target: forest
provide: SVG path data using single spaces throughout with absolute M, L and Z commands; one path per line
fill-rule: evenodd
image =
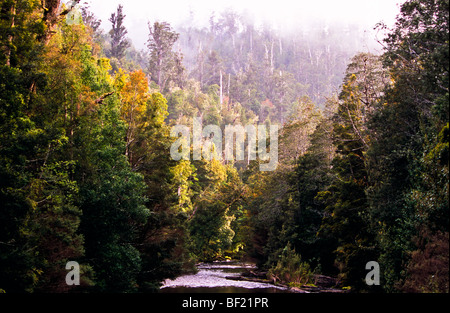
M 156 293 L 165 279 L 196 271 L 196 263 L 223 260 L 248 260 L 277 277 L 282 284 L 301 284 L 317 273 L 337 278 L 340 287 L 352 292 L 413 293 L 449 293 L 449 0 L 406 0 L 400 7 L 393 28 L 381 23 L 373 26 L 387 34 L 380 41 L 382 53 L 361 52 L 361 38 L 357 26 L 336 24 L 326 28 L 319 24 L 308 30 L 282 34 L 269 27 L 258 27 L 238 12 L 229 9 L 211 16 L 208 26 L 201 28 L 188 23 L 176 28 L 167 22 L 149 21 L 146 49 L 136 50 L 123 23 L 128 16 L 121 4 L 109 17 L 110 29 L 104 30 L 94 12 L 80 1 L 42 0 L 0 0 L 0 293 Z M 206 125 L 278 125 L 278 165 L 274 171 L 260 171 L 263 160 L 248 158 L 233 161 L 214 158 L 173 160 L 169 151 L 177 138 L 171 135 L 173 125 L 192 125 L 197 117 Z M 379 262 L 381 283 L 372 286 L 365 283 L 367 261 Z M 80 263 L 80 284 L 76 286 L 66 284 L 68 261 Z

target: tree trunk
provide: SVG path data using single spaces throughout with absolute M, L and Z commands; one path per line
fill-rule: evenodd
M 222 109 L 223 99 L 223 91 L 222 76 L 222 70 L 220 70 L 220 104 Z
M 228 76 L 228 80 L 227 93 L 228 98 L 230 98 L 230 85 L 231 75 L 229 72 Z
M 14 2 L 11 6 L 10 12 L 11 14 L 11 32 L 9 36 L 8 34 L 8 45 L 6 48 L 6 53 L 5 51 L 6 59 L 6 64 L 9 68 L 10 65 L 11 53 L 12 42 L 13 40 L 13 34 L 12 36 L 14 25 L 15 27 L 15 15 L 16 13 L 15 4 Z

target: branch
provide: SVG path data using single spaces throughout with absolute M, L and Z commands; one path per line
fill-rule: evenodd
M 114 94 L 114 90 L 113 92 L 110 92 L 103 95 L 99 98 L 95 100 L 95 103 L 100 104 L 102 104 L 104 99 L 105 99 L 110 96 Z
M 70 13 L 80 1 L 81 0 L 72 0 L 72 2 L 71 6 L 63 11 L 59 14 L 60 17 L 64 16 Z

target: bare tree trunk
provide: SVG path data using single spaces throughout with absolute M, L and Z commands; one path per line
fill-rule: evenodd
M 11 11 L 11 32 L 9 36 L 8 34 L 8 45 L 6 48 L 6 64 L 8 67 L 10 66 L 11 52 L 12 43 L 13 39 L 13 34 L 12 36 L 13 31 L 12 31 L 15 25 L 15 15 L 16 13 L 15 4 L 14 2 L 11 6 L 10 13 Z
M 231 75 L 229 72 L 228 76 L 228 80 L 227 93 L 228 99 L 230 96 L 230 85 Z
M 58 17 L 58 12 L 60 5 L 61 0 L 46 0 L 41 2 L 43 2 L 44 15 L 43 13 L 43 20 L 47 26 L 47 29 L 44 36 L 40 39 L 47 44 L 51 37 L 53 26 L 57 23 Z M 66 14 L 69 12 L 65 13 Z
M 272 41 L 271 45 L 270 60 L 270 64 L 271 74 L 273 74 L 274 68 L 274 61 L 273 63 L 274 56 L 273 58 L 274 54 L 274 41 Z
M 279 45 L 280 57 L 282 54 L 282 50 L 283 52 L 282 45 L 281 36 L 279 39 Z
M 310 61 L 311 65 L 313 65 L 313 60 L 310 46 L 308 44 L 308 49 Z
M 221 108 L 222 110 L 223 98 L 223 92 L 222 77 L 222 70 L 220 70 L 220 102 Z
M 199 41 L 198 56 L 199 56 L 198 58 L 199 76 L 200 86 L 203 87 L 204 83 L 203 84 L 204 68 L 204 57 L 203 52 L 202 41 Z
M 158 87 L 159 85 L 161 89 L 162 87 L 162 83 L 161 72 L 162 62 L 162 58 L 161 56 L 158 60 L 157 78 L 158 82 Z M 162 89 L 161 90 L 162 92 Z
M 45 43 L 48 43 L 52 35 L 52 31 L 54 26 L 58 23 L 58 18 L 65 16 L 71 12 L 80 1 L 81 0 L 72 0 L 70 6 L 62 12 L 58 13 L 61 4 L 61 0 L 42 0 L 44 13 L 43 16 L 43 21 L 47 24 L 47 29 L 43 37 L 39 38 Z

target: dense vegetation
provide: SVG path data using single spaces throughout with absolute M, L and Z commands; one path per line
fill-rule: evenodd
M 176 31 L 166 22 L 150 23 L 147 51 L 135 51 L 123 24 L 126 14 L 121 5 L 110 15 L 111 31 L 104 33 L 96 16 L 76 1 L 67 6 L 58 1 L 6 0 L 0 1 L 0 241 L 0 292 L 151 292 L 158 289 L 161 281 L 192 270 L 197 261 L 237 258 L 251 259 L 284 282 L 295 285 L 312 282 L 312 272 L 336 276 L 342 285 L 357 291 L 412 292 L 449 292 L 449 180 L 449 79 L 449 0 L 408 0 L 402 5 L 394 28 L 386 30 L 383 55 L 356 52 L 343 37 L 356 39 L 351 29 L 345 33 L 336 27 L 307 34 L 280 35 L 268 28 L 259 29 L 234 11 L 211 17 L 209 28 L 198 29 L 188 24 Z M 173 160 L 168 152 L 175 139 L 169 136 L 172 124 L 192 125 L 197 116 L 206 125 L 280 124 L 278 169 L 262 173 L 258 166 L 261 161 Z M 81 286 L 68 286 L 65 282 L 67 261 L 77 261 L 81 266 Z M 366 262 L 380 262 L 381 286 L 365 285 Z

